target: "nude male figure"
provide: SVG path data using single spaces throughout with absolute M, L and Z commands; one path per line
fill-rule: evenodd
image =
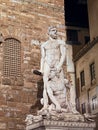
M 43 109 L 47 109 L 48 105 L 49 105 L 48 102 L 48 95 L 50 99 L 53 104 L 54 104 L 57 111 L 61 111 L 61 107 L 59 101 L 58 103 L 58 99 L 54 96 L 54 91 L 52 86 L 54 85 L 49 86 L 50 84 L 50 80 L 52 85 L 52 79 L 53 81 L 55 77 L 57 82 L 57 80 L 61 80 L 62 84 L 61 82 L 60 87 L 56 88 L 56 87 L 55 85 L 54 88 L 56 89 L 55 92 L 59 91 L 58 90 L 58 88 L 62 90 L 63 93 L 64 86 L 65 88 L 63 81 L 64 83 L 64 77 L 63 73 L 62 66 L 65 60 L 66 54 L 66 49 L 64 41 L 61 40 L 57 38 L 57 29 L 54 27 L 50 27 L 48 31 L 49 39 L 49 40 L 42 44 L 41 49 L 41 66 L 40 71 L 43 75 L 44 86 L 43 95 L 43 105 L 44 103 Z M 54 72 L 54 77 L 53 75 Z

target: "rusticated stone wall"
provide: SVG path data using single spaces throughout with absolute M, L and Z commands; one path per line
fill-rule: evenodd
M 57 26 L 58 32 L 60 38 L 64 38 L 65 36 L 64 23 L 64 0 L 0 0 L 0 34 L 1 32 L 5 41 L 1 44 L 0 45 L 0 130 L 23 130 L 25 129 L 25 125 L 24 120 L 26 116 L 30 112 L 30 108 L 34 108 L 32 110 L 33 114 L 40 107 L 39 102 L 40 97 L 41 99 L 42 93 L 42 77 L 39 77 L 33 74 L 32 74 L 31 70 L 34 69 L 39 69 L 40 63 L 40 47 L 39 43 L 41 43 L 47 40 L 47 30 L 48 26 L 53 25 Z M 20 49 L 17 45 L 19 43 L 20 45 Z M 15 45 L 16 49 L 13 49 Z M 17 41 L 19 42 L 16 44 L 16 42 Z M 36 44 L 38 45 L 34 45 L 34 43 Z M 17 63 L 20 62 L 19 64 Z

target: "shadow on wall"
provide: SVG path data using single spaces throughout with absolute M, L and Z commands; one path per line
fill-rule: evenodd
M 38 91 L 37 94 L 37 100 L 35 104 L 30 107 L 30 113 L 33 114 L 31 113 L 36 114 L 37 110 L 40 110 L 42 107 L 42 103 L 41 105 L 40 100 L 43 96 L 43 79 L 41 79 L 41 80 L 37 82 Z

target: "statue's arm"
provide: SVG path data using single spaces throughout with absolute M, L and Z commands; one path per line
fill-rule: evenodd
M 40 72 L 44 73 L 42 72 L 44 72 L 44 68 L 45 56 L 45 49 L 43 45 L 41 47 L 41 59 L 40 68 Z
M 63 64 L 66 58 L 66 50 L 65 43 L 63 41 L 60 45 L 60 52 L 61 54 L 59 63 L 57 67 L 57 70 L 61 70 Z

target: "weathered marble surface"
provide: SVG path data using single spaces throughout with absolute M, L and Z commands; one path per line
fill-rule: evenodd
M 53 121 L 47 120 L 43 120 L 38 122 L 31 124 L 33 125 L 28 125 L 26 128 L 26 130 L 94 130 L 95 126 L 95 123 L 91 122 L 93 123 L 85 122 L 76 122 L 66 121 L 68 122 L 60 121 L 55 121 L 51 120 Z

